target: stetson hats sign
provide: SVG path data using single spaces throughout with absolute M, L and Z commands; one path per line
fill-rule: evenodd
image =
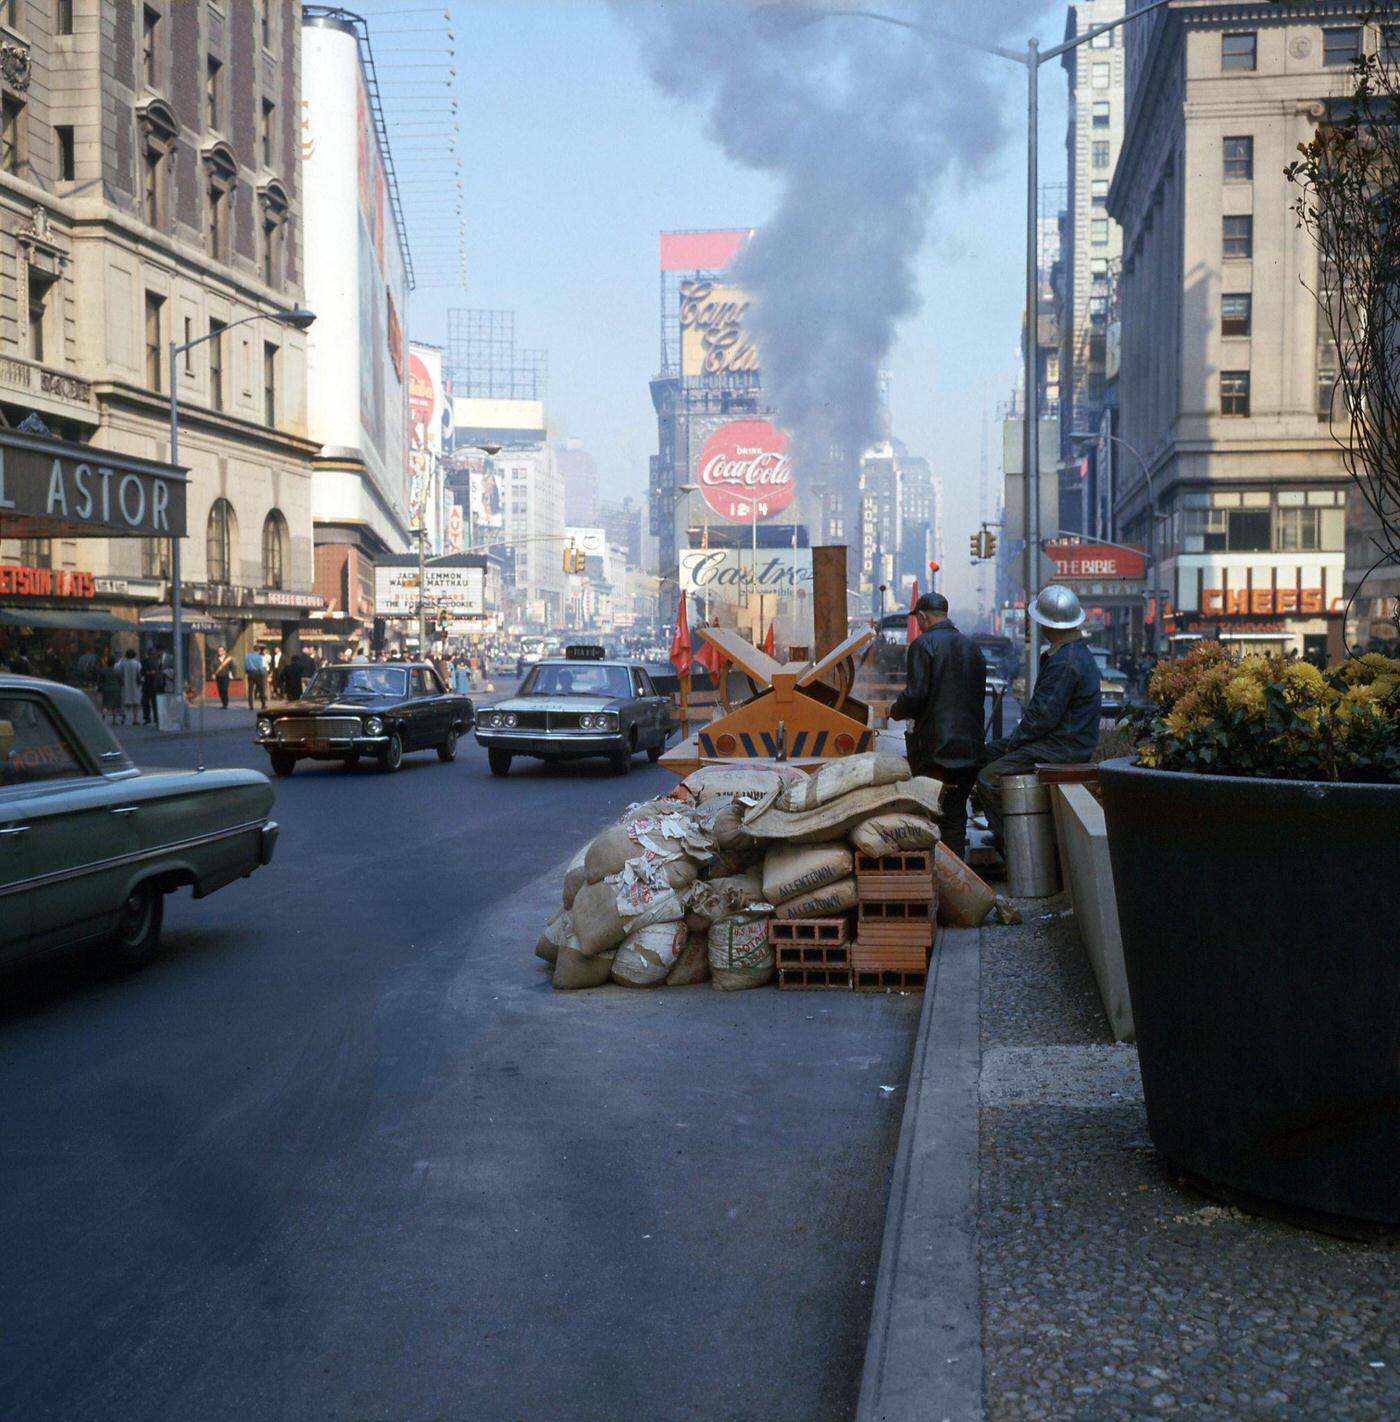
M 740 420 L 725 424 L 711 434 L 700 452 L 696 479 L 707 505 L 724 519 L 746 522 L 769 520 L 789 508 L 795 492 L 786 435 L 764 420 Z

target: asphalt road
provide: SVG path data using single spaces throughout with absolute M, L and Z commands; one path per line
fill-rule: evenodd
M 630 801 L 674 782 L 641 760 L 625 781 L 598 767 L 525 767 L 494 781 L 478 748 L 466 745 L 454 766 L 413 755 L 398 775 L 306 766 L 277 787 L 281 839 L 274 865 L 202 902 L 170 900 L 163 954 L 145 973 L 115 982 L 76 960 L 5 978 L 0 996 L 0 1418 L 7 1422 L 263 1422 L 268 1419 L 668 1422 L 823 1422 L 852 1416 L 918 998 L 687 989 L 554 993 L 531 953 L 570 854 Z M 209 764 L 261 764 L 241 733 L 210 737 Z M 189 764 L 192 741 L 141 744 L 145 764 Z

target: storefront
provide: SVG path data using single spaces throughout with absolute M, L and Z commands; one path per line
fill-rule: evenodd
M 93 684 L 100 657 L 133 648 L 143 652 L 159 642 L 141 623 L 141 612 L 161 597 L 165 585 L 158 580 L 112 578 L 85 566 L 44 566 L 37 555 L 63 540 L 81 550 L 93 547 L 92 540 L 140 538 L 165 541 L 185 534 L 186 479 L 175 467 L 45 436 L 0 429 L 0 543 L 19 550 L 0 565 L 0 665 L 75 684 Z M 95 548 L 93 563 L 105 561 Z

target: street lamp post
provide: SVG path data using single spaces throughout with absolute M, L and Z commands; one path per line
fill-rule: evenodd
M 1147 594 L 1153 609 L 1152 631 L 1147 640 L 1147 649 L 1155 662 L 1160 656 L 1160 632 L 1163 600 L 1160 573 L 1160 548 L 1159 523 L 1165 516 L 1158 510 L 1152 473 L 1148 462 L 1137 448 L 1122 437 L 1106 431 L 1101 433 L 1071 431 L 1071 440 L 1093 441 L 1101 437 L 1124 448 L 1136 459 L 1144 477 L 1148 503 L 1148 557 L 1153 577 Z
M 267 318 L 300 331 L 306 331 L 315 321 L 316 315 L 303 307 L 290 310 L 251 314 L 187 342 L 178 344 L 172 340 L 169 344 L 169 382 L 170 460 L 171 465 L 178 465 L 179 433 L 178 380 L 178 357 L 203 343 L 218 339 L 237 326 Z M 180 727 L 185 723 L 185 662 L 183 636 L 180 536 L 171 538 L 171 603 L 174 675 Z
M 963 34 L 869 10 L 853 8 L 812 9 L 810 5 L 771 0 L 759 10 L 768 16 L 785 17 L 803 23 L 837 16 L 873 20 L 910 30 L 932 39 L 991 54 L 1025 66 L 1028 78 L 1028 135 L 1026 284 L 1024 374 L 1025 401 L 1024 420 L 1025 515 L 1026 541 L 1023 575 L 1028 608 L 1034 593 L 1042 540 L 1039 488 L 1039 378 L 1036 337 L 1039 309 L 1038 251 L 1038 75 L 1040 66 L 1132 20 L 1160 9 L 1171 0 L 1150 0 L 1118 19 L 1090 27 L 1083 34 L 1042 51 L 1034 38 L 1023 52 L 996 45 L 986 45 Z M 1027 687 L 1033 689 L 1038 673 L 1041 639 L 1040 626 L 1030 617 L 1030 664 L 1027 670 Z

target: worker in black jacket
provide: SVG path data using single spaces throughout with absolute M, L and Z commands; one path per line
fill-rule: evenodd
M 1033 773 L 1037 764 L 1064 764 L 1090 761 L 1097 747 L 1102 713 L 1099 667 L 1079 629 L 1086 618 L 1075 592 L 1063 586 L 1050 585 L 1041 590 L 1028 614 L 1044 628 L 1050 649 L 1044 656 L 1034 690 L 1011 737 L 987 744 L 988 763 L 977 778 L 978 797 L 998 848 L 1003 845 L 1003 809 L 1000 783 L 1003 776 Z
M 981 649 L 949 620 L 947 599 L 937 592 L 921 596 L 912 609 L 921 633 L 908 650 L 906 689 L 891 706 L 890 719 L 913 722 L 906 734 L 907 756 L 915 775 L 935 777 L 945 785 L 939 829 L 947 846 L 961 858 L 966 858 L 966 825 L 968 801 L 983 755 L 986 666 Z

